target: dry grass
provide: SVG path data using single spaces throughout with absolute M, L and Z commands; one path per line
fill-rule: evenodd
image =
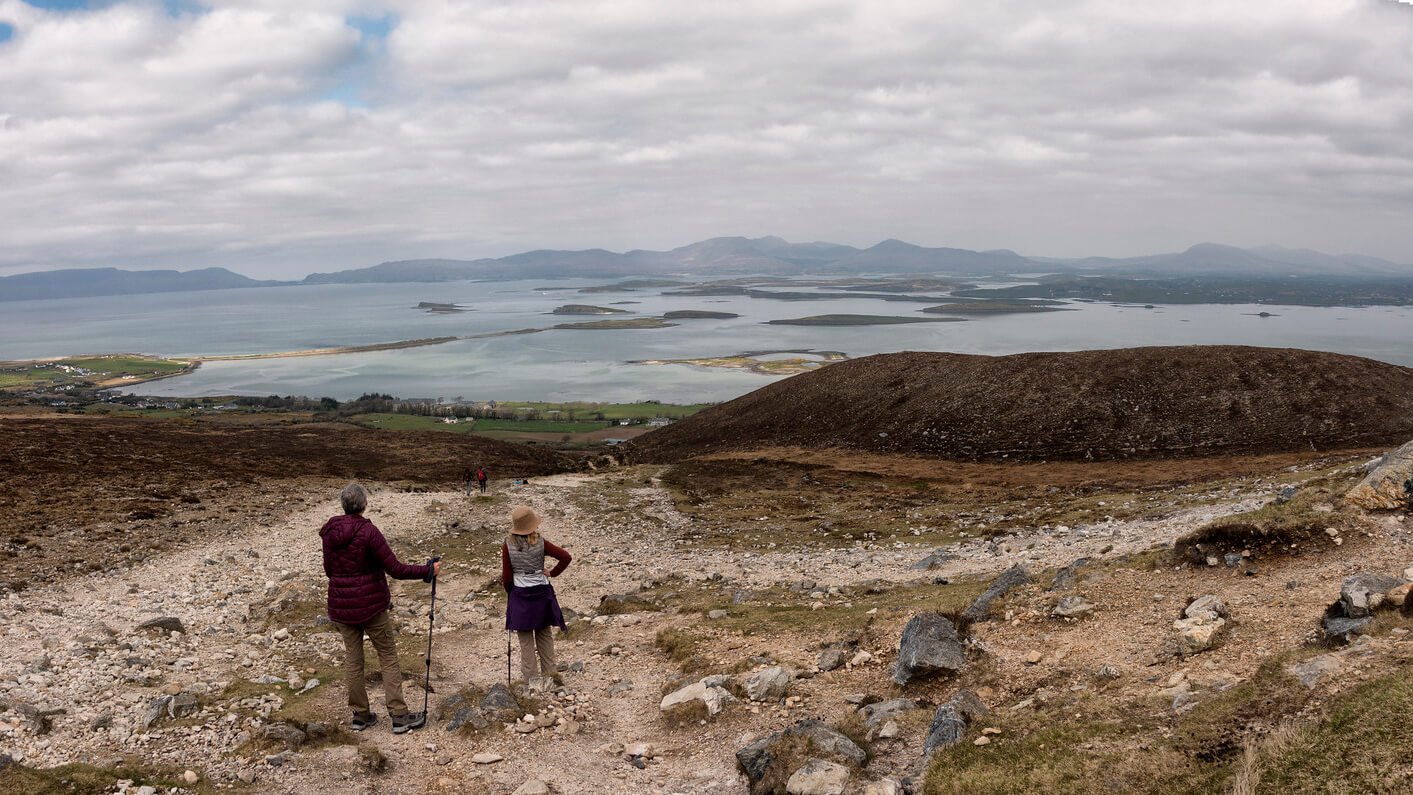
M 14 764 L 0 771 L 0 795 L 64 795 L 113 792 L 119 780 L 131 781 L 131 792 L 142 786 L 154 786 L 160 791 L 180 787 L 181 791 L 204 795 L 210 795 L 214 790 L 209 782 L 204 778 L 192 787 L 181 781 L 182 770 L 152 767 L 131 763 L 109 768 L 82 763 L 78 763 L 49 768 L 32 768 Z
M 1301 488 L 1291 500 L 1284 502 L 1273 501 L 1255 510 L 1222 518 L 1207 524 L 1178 540 L 1173 553 L 1181 559 L 1199 561 L 1208 555 L 1251 550 L 1259 554 L 1284 554 L 1303 548 L 1318 549 L 1328 545 L 1331 539 L 1324 533 L 1327 528 L 1344 526 L 1350 520 L 1335 510 L 1339 497 L 1357 482 L 1358 477 L 1346 471 L 1327 475 Z

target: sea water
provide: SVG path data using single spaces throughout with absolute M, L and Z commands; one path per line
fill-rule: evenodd
M 857 297 L 797 302 L 737 296 L 664 296 L 672 288 L 583 294 L 578 289 L 604 280 L 529 281 L 296 286 L 0 303 L 0 359 L 23 359 L 123 351 L 176 357 L 271 353 L 439 337 L 464 337 L 612 318 L 654 317 L 678 308 L 737 313 L 740 318 L 684 320 L 662 329 L 566 330 L 457 340 L 434 346 L 321 356 L 208 362 L 191 375 L 136 386 L 139 394 L 182 396 L 298 394 L 348 399 L 367 392 L 450 399 L 714 402 L 735 397 L 783 377 L 731 369 L 631 363 L 642 360 L 719 357 L 748 352 L 791 350 L 841 351 L 851 357 L 906 350 L 990 354 L 1184 344 L 1237 344 L 1331 350 L 1413 367 L 1413 309 L 1401 307 L 1333 308 L 1236 305 L 1167 305 L 1150 308 L 1079 302 L 1066 305 L 1073 311 L 972 317 L 964 322 L 832 327 L 766 325 L 768 320 L 827 314 L 937 317 L 918 313 L 928 302 L 899 302 Z M 583 304 L 627 310 L 630 314 L 599 317 L 549 314 L 562 304 Z M 413 307 L 420 301 L 461 304 L 466 312 L 433 315 Z M 766 289 L 808 291 L 807 286 Z

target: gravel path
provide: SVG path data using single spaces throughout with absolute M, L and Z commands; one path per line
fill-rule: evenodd
M 545 698 L 548 717 L 575 723 L 578 733 L 546 727 L 523 735 L 497 724 L 474 739 L 434 726 L 402 736 L 389 734 L 386 722 L 353 738 L 382 752 L 390 771 L 377 776 L 362 769 L 349 745 L 324 745 L 268 761 L 267 751 L 233 753 L 247 739 L 260 736 L 281 707 L 293 703 L 335 725 L 347 718 L 337 668 L 343 649 L 336 633 L 293 620 L 297 606 L 321 603 L 324 586 L 317 529 L 336 507 L 330 499 L 256 526 L 231 527 L 205 544 L 144 562 L 123 573 L 95 573 L 11 596 L 0 605 L 0 750 L 33 767 L 135 756 L 148 763 L 192 770 L 219 786 L 253 781 L 256 791 L 297 793 L 337 786 L 360 792 L 510 792 L 530 778 L 541 778 L 564 792 L 744 794 L 732 753 L 750 739 L 793 722 L 865 680 L 883 681 L 879 665 L 837 681 L 823 676 L 804 683 L 800 708 L 733 709 L 709 724 L 674 729 L 663 724 L 656 708 L 665 685 L 678 679 L 676 668 L 653 644 L 657 631 L 696 619 L 669 611 L 597 618 L 579 640 L 560 640 L 560 660 L 571 665 L 561 690 Z M 586 509 L 606 486 L 604 476 L 563 474 L 475 501 L 459 493 L 415 493 L 378 489 L 368 516 L 383 529 L 395 551 L 412 561 L 411 549 L 447 544 L 479 545 L 483 559 L 449 557 L 438 592 L 432 709 L 462 686 L 484 689 L 505 678 L 505 645 L 499 589 L 485 587 L 500 563 L 490 552 L 512 503 L 530 504 L 545 517 L 545 535 L 573 552 L 576 562 L 556 584 L 565 607 L 591 614 L 603 594 L 633 592 L 644 579 L 680 574 L 692 580 L 731 581 L 734 587 L 760 588 L 809 580 L 824 587 L 987 574 L 1021 561 L 1033 569 L 1065 565 L 1077 558 L 1145 551 L 1214 516 L 1255 506 L 1256 498 L 1236 499 L 1159 519 L 1037 531 L 958 545 L 940 567 L 924 572 L 910 568 L 929 551 L 924 538 L 819 551 L 700 549 L 679 541 L 689 522 L 654 481 L 613 496 L 620 509 L 601 512 Z M 398 648 L 407 659 L 420 654 L 426 635 L 428 586 L 414 581 L 394 585 L 394 605 L 404 630 Z M 621 746 L 640 742 L 654 745 L 654 755 L 641 770 L 623 756 Z M 179 619 L 183 631 L 140 628 L 141 623 L 161 616 Z M 146 725 L 154 700 L 175 695 L 174 717 L 164 710 Z M 422 690 L 409 681 L 404 687 L 408 703 L 421 702 Z M 492 765 L 471 761 L 481 751 L 505 757 Z M 272 602 L 293 604 L 266 619 Z M 311 691 L 296 698 L 289 682 Z M 286 681 L 258 687 L 261 677 Z M 381 689 L 369 686 L 376 707 Z

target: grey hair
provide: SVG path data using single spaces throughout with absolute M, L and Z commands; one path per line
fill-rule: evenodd
M 364 486 L 357 483 L 350 483 L 341 490 L 340 499 L 344 513 L 352 515 L 361 515 L 367 507 L 368 501 L 368 493 Z

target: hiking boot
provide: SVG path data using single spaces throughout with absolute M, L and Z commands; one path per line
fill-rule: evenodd
M 355 714 L 350 723 L 350 729 L 356 732 L 361 731 L 377 723 L 377 715 L 370 713 L 362 715 Z
M 394 716 L 392 719 L 392 732 L 395 734 L 402 734 L 425 726 L 426 722 L 426 712 L 419 712 L 417 713 L 410 713 L 400 716 Z

